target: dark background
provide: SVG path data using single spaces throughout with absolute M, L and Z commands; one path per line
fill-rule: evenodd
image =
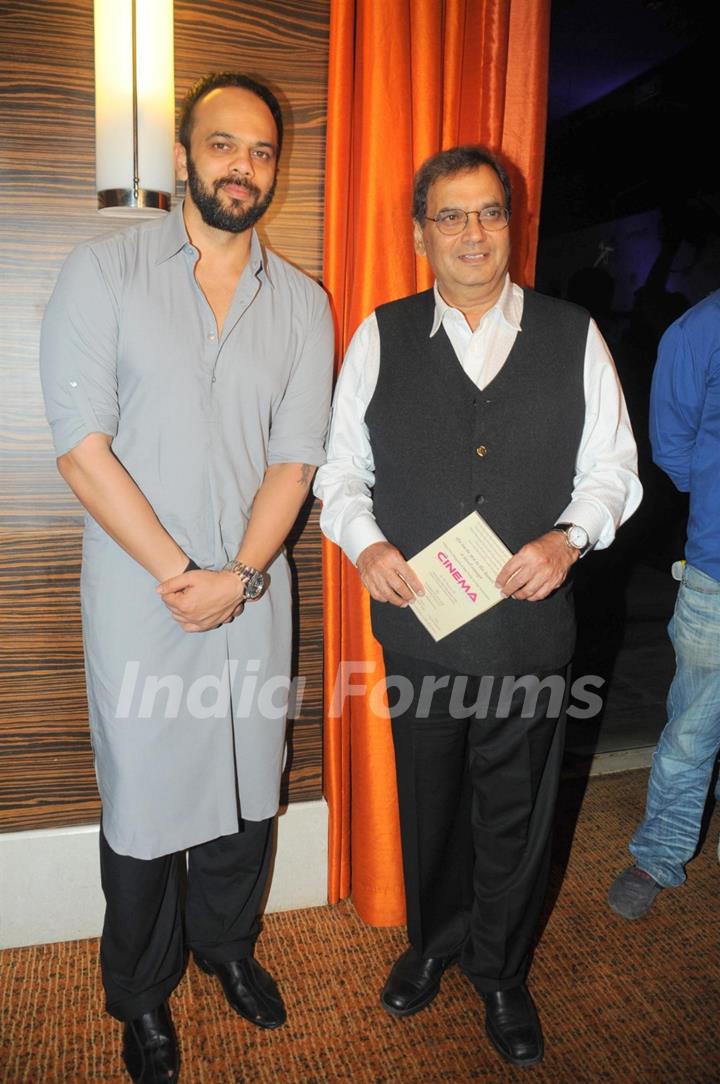
M 665 721 L 664 698 L 674 670 L 674 657 L 665 632 L 678 586 L 669 574 L 672 563 L 683 556 L 687 501 L 652 463 L 647 430 L 650 383 L 659 341 L 668 324 L 720 285 L 720 189 L 717 166 L 717 110 L 714 72 L 718 59 L 718 6 L 687 0 L 552 0 L 548 133 L 536 281 L 540 291 L 579 302 L 591 311 L 610 347 L 620 374 L 638 444 L 644 502 L 610 549 L 588 556 L 576 573 L 580 633 L 574 672 L 606 677 L 605 710 L 601 718 L 571 725 L 569 752 L 586 754 L 653 745 Z

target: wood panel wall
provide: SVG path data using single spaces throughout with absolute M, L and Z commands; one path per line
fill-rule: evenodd
M 78 597 L 81 520 L 79 505 L 58 476 L 44 415 L 36 365 L 41 315 L 62 261 L 76 242 L 117 229 L 119 221 L 100 218 L 94 208 L 93 0 L 0 0 L 0 831 L 87 823 L 97 818 L 99 809 L 88 736 Z M 178 101 L 195 78 L 209 71 L 234 68 L 263 79 L 277 92 L 285 108 L 288 133 L 276 198 L 262 230 L 270 245 L 312 276 L 320 276 L 328 36 L 328 0 L 269 0 L 252 5 L 214 0 L 175 0 L 175 70 Z M 308 679 L 301 715 L 292 728 L 285 792 L 291 801 L 320 796 L 322 629 L 320 549 L 316 510 L 308 507 L 292 537 L 298 589 L 296 667 Z

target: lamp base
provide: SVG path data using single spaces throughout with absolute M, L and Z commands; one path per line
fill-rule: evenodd
M 141 188 L 136 190 L 119 188 L 102 190 L 97 193 L 98 201 L 98 211 L 108 216 L 156 217 L 170 211 L 171 193 L 150 190 Z

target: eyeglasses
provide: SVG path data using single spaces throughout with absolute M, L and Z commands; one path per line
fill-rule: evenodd
M 446 209 L 440 212 L 437 217 L 425 216 L 429 220 L 434 222 L 440 232 L 446 235 L 457 235 L 464 231 L 468 223 L 469 215 L 473 214 L 477 215 L 480 225 L 487 231 L 498 231 L 507 227 L 509 220 L 509 213 L 507 209 L 502 207 L 487 207 L 477 211 L 468 212 L 460 209 Z

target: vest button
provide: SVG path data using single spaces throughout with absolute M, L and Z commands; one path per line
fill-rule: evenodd
M 476 448 L 476 453 L 478 457 L 483 458 L 487 453 L 487 448 L 485 445 L 481 445 Z
M 485 497 L 480 494 L 476 496 L 475 501 L 476 505 L 479 506 L 485 503 Z

